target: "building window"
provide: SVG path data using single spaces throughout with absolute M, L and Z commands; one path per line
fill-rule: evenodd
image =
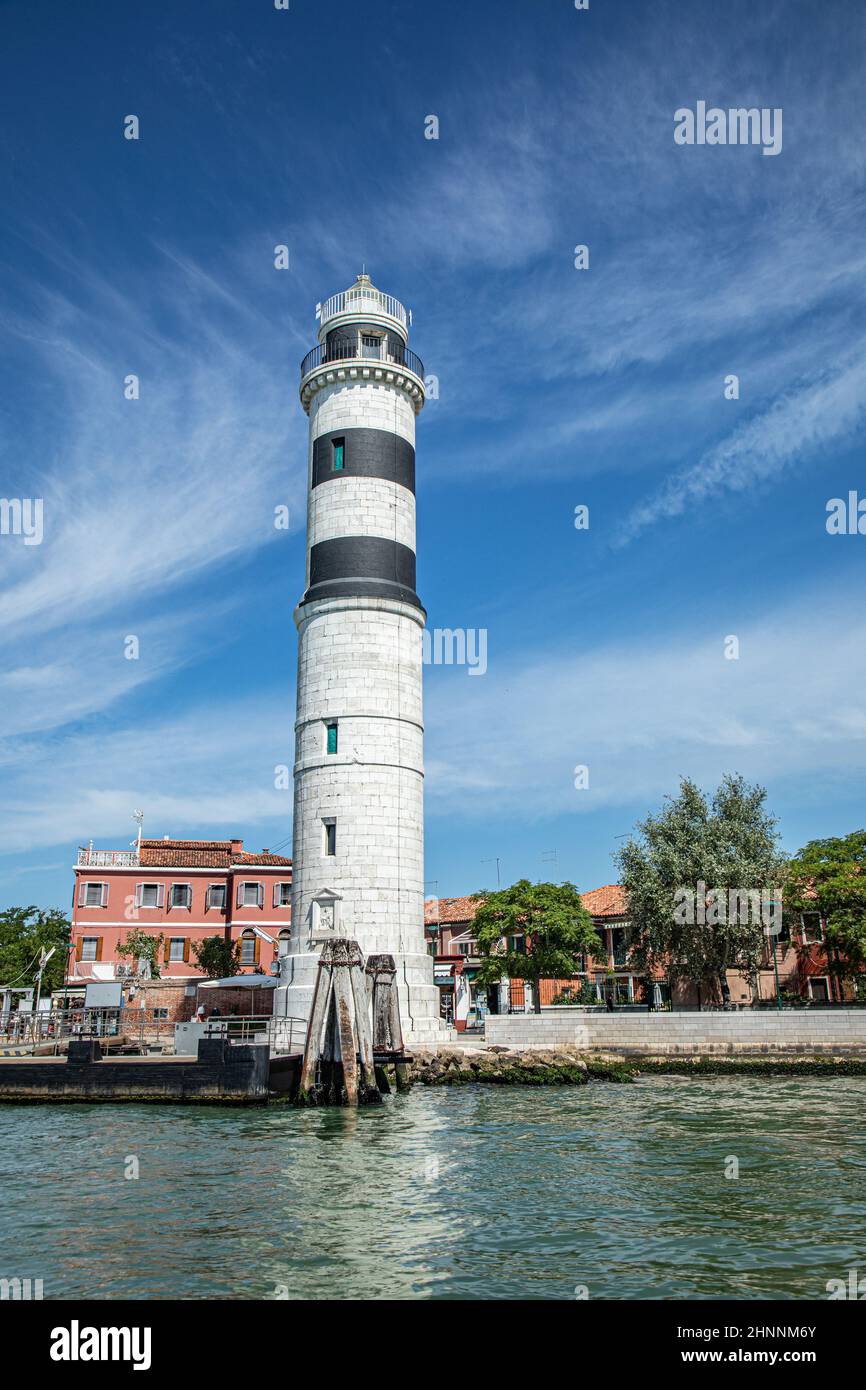
M 80 959 L 83 961 L 94 961 L 98 959 L 98 948 L 99 938 L 90 937 L 92 938 L 83 938 Z
M 381 354 L 381 337 L 377 335 L 367 334 L 361 334 L 362 350 L 362 356 L 365 358 L 379 358 Z
M 212 884 L 208 886 L 206 907 L 209 908 L 224 910 L 226 903 L 226 886 L 223 884 Z
M 327 738 L 326 747 L 327 755 L 336 754 L 338 751 L 338 726 L 336 721 L 330 722 L 326 725 L 326 734 Z
M 136 890 L 136 905 L 141 908 L 153 909 L 162 907 L 164 900 L 164 886 L 159 883 L 139 883 Z
M 190 884 L 172 884 L 170 892 L 170 908 L 180 908 L 191 909 L 192 901 L 192 889 Z
M 332 440 L 332 465 L 333 471 L 344 470 L 345 439 L 341 438 Z
M 824 941 L 824 931 L 820 914 L 816 912 L 801 913 L 802 937 L 804 945 L 817 944 Z
M 324 827 L 325 855 L 331 857 L 336 856 L 336 821 L 332 819 L 328 819 L 323 821 Z
M 284 929 L 280 931 L 279 936 L 277 952 L 280 957 L 287 955 L 289 953 L 290 941 L 290 930 Z
M 291 882 L 280 882 L 274 885 L 274 907 L 285 907 L 291 905 Z
M 170 962 L 182 962 L 185 958 L 185 938 L 171 938 L 170 942 L 169 959 Z
M 513 935 L 508 938 L 508 950 L 513 953 L 522 954 L 526 954 L 525 935 Z
M 823 1003 L 830 1003 L 830 998 L 829 981 L 827 977 L 812 977 L 809 981 L 809 991 L 810 997 L 813 1001 Z
M 246 907 L 252 906 L 260 908 L 263 904 L 263 888 L 261 883 L 257 882 L 244 882 L 240 884 L 239 890 L 238 905 Z
M 153 1019 L 159 1021 L 167 1021 L 169 1016 L 169 1011 L 167 1007 L 153 1009 Z
M 108 896 L 108 885 L 100 882 L 89 882 L 84 885 L 84 892 L 83 905 L 87 907 L 101 907 L 106 905 Z
M 456 943 L 459 953 L 464 956 L 472 956 L 477 954 L 477 942 L 471 940 L 466 941 L 457 941 Z
M 242 934 L 241 941 L 241 951 L 240 964 L 243 966 L 251 966 L 257 963 L 257 939 L 252 931 L 246 931 Z

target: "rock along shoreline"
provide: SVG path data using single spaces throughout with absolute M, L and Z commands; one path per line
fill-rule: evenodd
M 442 1048 L 413 1048 L 410 1076 L 411 1083 L 430 1086 L 493 1085 L 526 1085 L 530 1086 L 583 1085 L 595 1082 L 630 1083 L 643 1076 L 662 1075 L 691 1076 L 745 1076 L 752 1075 L 866 1077 L 866 1054 L 839 1056 L 803 1054 L 757 1056 L 697 1054 L 677 1057 L 668 1055 L 629 1057 L 614 1053 L 587 1053 L 570 1046 L 543 1049 L 491 1046 Z

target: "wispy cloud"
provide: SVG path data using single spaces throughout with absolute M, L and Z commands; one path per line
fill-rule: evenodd
M 692 466 L 667 479 L 658 492 L 632 510 L 621 526 L 615 542 L 619 545 L 626 544 L 657 521 L 682 516 L 718 494 L 747 491 L 778 476 L 784 469 L 834 441 L 847 439 L 861 422 L 866 409 L 866 356 L 860 356 L 845 366 L 824 371 L 816 381 L 786 395 L 707 452 Z
M 850 604 L 827 593 L 800 607 L 791 606 L 738 626 L 740 660 L 724 658 L 724 630 L 715 637 L 685 626 L 659 637 L 582 651 L 579 655 L 531 650 L 492 663 L 484 679 L 466 680 L 458 670 L 435 671 L 427 688 L 427 788 L 431 812 L 440 815 L 550 817 L 654 800 L 674 788 L 681 773 L 711 781 L 730 769 L 777 784 L 789 776 L 799 779 L 802 800 L 818 796 L 834 778 L 858 787 L 866 767 L 866 620 L 853 615 Z M 589 766 L 590 790 L 574 789 L 574 767 Z

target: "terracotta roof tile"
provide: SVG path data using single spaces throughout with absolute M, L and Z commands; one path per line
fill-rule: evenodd
M 425 902 L 425 925 L 430 925 L 459 922 L 471 922 L 474 918 L 480 899 L 470 896 L 453 898 L 430 899 Z
M 475 916 L 479 899 L 469 896 L 452 898 L 431 899 L 425 902 L 425 925 L 471 922 Z M 583 903 L 593 917 L 617 917 L 627 914 L 627 901 L 624 891 L 618 884 L 603 886 L 580 895 Z
M 619 884 L 608 884 L 581 894 L 581 899 L 584 906 L 593 917 L 614 917 L 626 915 L 628 910 L 625 892 Z
M 205 840 L 141 839 L 140 866 L 153 868 L 198 867 L 228 870 L 236 866 L 291 867 L 292 859 L 266 852 L 259 854 L 237 850 L 242 840 L 210 841 Z
M 263 852 L 259 854 L 245 852 L 234 856 L 233 862 L 236 867 L 250 865 L 273 866 L 282 866 L 291 867 L 293 859 L 267 852 Z
M 142 867 L 209 867 L 227 869 L 231 866 L 231 842 L 210 841 L 154 840 L 141 840 L 140 863 Z

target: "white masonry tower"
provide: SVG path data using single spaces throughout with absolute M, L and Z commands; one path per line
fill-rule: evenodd
M 395 957 L 404 1032 L 409 1043 L 432 1039 L 440 1032 L 438 995 L 424 939 L 422 645 L 425 612 L 416 593 L 415 518 L 415 419 L 425 400 L 423 365 L 408 347 L 407 312 L 397 300 L 379 291 L 363 273 L 351 288 L 330 298 L 319 310 L 318 343 L 301 364 L 300 398 L 309 418 L 307 565 L 305 591 L 294 615 L 299 636 L 294 787 L 292 933 L 289 953 L 282 958 L 277 1013 L 308 1018 L 322 941 L 333 935 L 355 938 L 365 956 L 383 952 Z

